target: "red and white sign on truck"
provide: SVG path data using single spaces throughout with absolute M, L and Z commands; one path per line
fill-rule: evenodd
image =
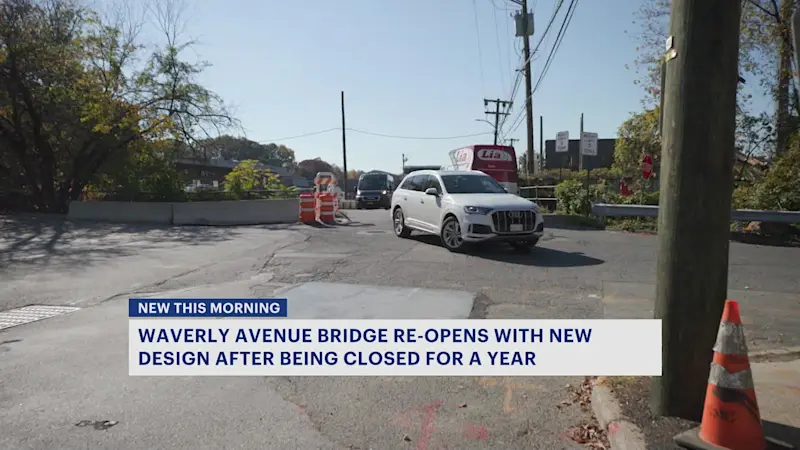
M 509 193 L 518 194 L 518 167 L 514 148 L 509 146 L 489 145 L 474 145 L 453 150 L 449 154 L 453 170 L 478 170 L 492 177 L 507 189 Z

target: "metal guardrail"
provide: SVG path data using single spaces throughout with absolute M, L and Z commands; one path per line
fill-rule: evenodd
M 539 197 L 539 190 L 552 190 L 554 191 L 557 186 L 555 185 L 543 185 L 541 186 L 527 186 L 519 187 L 520 195 L 524 198 L 530 199 L 539 202 L 543 201 L 550 202 L 555 202 L 558 200 L 554 196 L 554 192 L 552 193 L 553 197 Z M 531 191 L 533 192 L 531 196 Z
M 592 205 L 592 213 L 602 219 L 609 217 L 658 217 L 659 206 L 649 205 L 626 205 L 598 203 Z M 732 211 L 731 221 L 743 222 L 756 221 L 771 223 L 800 223 L 800 211 L 779 211 L 741 209 Z

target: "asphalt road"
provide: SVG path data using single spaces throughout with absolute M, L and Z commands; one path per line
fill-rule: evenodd
M 394 449 L 581 448 L 564 437 L 565 430 L 588 419 L 578 406 L 558 406 L 570 397 L 566 385 L 579 385 L 580 378 L 487 379 L 451 378 L 128 378 L 126 297 L 144 292 L 175 296 L 267 296 L 279 289 L 310 282 L 434 288 L 473 292 L 479 296 L 472 318 L 566 318 L 651 317 L 655 275 L 655 237 L 598 231 L 552 229 L 532 254 L 523 256 L 504 249 L 483 248 L 470 255 L 450 254 L 432 238 L 418 235 L 406 240 L 393 237 L 388 213 L 381 211 L 349 211 L 353 224 L 332 228 L 300 226 L 270 227 L 192 228 L 71 224 L 57 220 L 7 220 L 0 222 L 0 311 L 30 304 L 81 306 L 77 312 L 0 331 L 0 448 L 19 449 L 127 448 Z M 800 249 L 731 244 L 730 295 L 740 300 L 752 348 L 800 345 L 800 299 Z

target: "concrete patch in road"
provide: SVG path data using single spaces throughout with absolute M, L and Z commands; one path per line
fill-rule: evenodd
M 310 282 L 280 290 L 274 294 L 288 299 L 289 318 L 294 319 L 463 319 L 468 319 L 477 294 L 463 291 L 385 286 L 377 286 L 334 283 Z
M 81 309 L 76 307 L 62 306 L 32 305 L 0 312 L 0 330 L 9 328 L 53 317 L 72 312 Z

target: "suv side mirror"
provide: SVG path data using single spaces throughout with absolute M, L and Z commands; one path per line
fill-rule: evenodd
M 426 195 L 438 196 L 439 194 L 438 190 L 435 188 L 431 187 L 426 189 L 425 192 Z

